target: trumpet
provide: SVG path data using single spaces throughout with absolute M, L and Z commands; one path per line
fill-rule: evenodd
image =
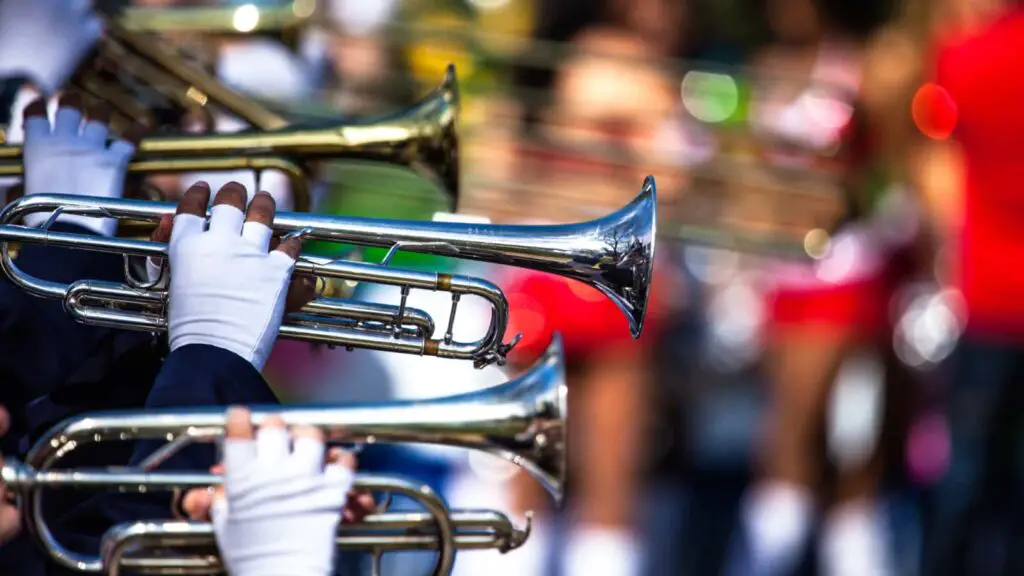
M 372 282 L 401 287 L 401 300 L 397 306 L 350 303 L 344 300 L 319 297 L 298 314 L 286 318 L 280 333 L 282 337 L 347 347 L 470 360 L 479 368 L 493 364 L 502 365 L 519 336 L 504 344 L 509 304 L 499 286 L 476 277 L 391 268 L 387 263 L 400 250 L 521 267 L 555 274 L 587 283 L 608 297 L 627 318 L 632 336 L 638 339 L 643 329 L 653 268 L 656 228 L 656 189 L 654 179 L 648 175 L 639 194 L 627 206 L 600 219 L 575 224 L 536 226 L 407 221 L 280 212 L 272 224 L 278 234 L 298 234 L 317 240 L 389 248 L 381 264 L 301 256 L 295 272 L 318 278 Z M 64 300 L 66 310 L 79 322 L 116 328 L 149 331 L 165 331 L 167 292 L 132 277 L 129 256 L 167 258 L 167 243 L 53 231 L 46 226 L 34 228 L 13 224 L 27 213 L 52 211 L 48 224 L 63 213 L 154 222 L 177 209 L 172 203 L 40 194 L 19 198 L 0 211 L 0 266 L 16 285 L 36 296 Z M 125 257 L 126 284 L 83 279 L 69 284 L 51 282 L 26 273 L 17 266 L 7 247 L 13 241 L 115 253 Z M 433 322 L 409 321 L 406 304 L 411 288 L 451 292 L 452 304 L 444 337 L 432 339 Z M 476 342 L 455 341 L 453 327 L 459 300 L 464 294 L 488 300 L 492 311 L 488 331 Z
M 346 159 L 377 161 L 411 168 L 432 181 L 451 195 L 453 203 L 457 204 L 459 189 L 458 142 L 456 130 L 459 108 L 459 94 L 454 66 L 449 66 L 443 83 L 418 103 L 398 113 L 366 120 L 330 123 L 320 126 L 297 125 L 263 131 L 228 134 L 161 136 L 142 139 L 129 172 L 144 173 L 252 169 L 257 170 L 274 169 L 286 172 L 291 182 L 296 211 L 308 212 L 310 202 L 308 162 L 315 160 Z M 22 146 L 2 146 L 0 150 L 0 176 L 21 176 L 24 170 Z
M 149 8 L 129 6 L 122 11 L 117 22 L 124 28 L 132 31 L 156 33 L 175 33 L 180 32 L 234 36 L 255 33 L 271 32 L 283 35 L 313 22 L 317 9 L 316 0 L 296 0 L 285 5 L 258 7 L 254 5 L 230 6 L 177 6 L 173 8 Z
M 58 543 L 43 514 L 43 488 L 116 489 L 129 492 L 171 492 L 219 484 L 220 476 L 195 473 L 162 472 L 157 468 L 166 458 L 194 443 L 216 441 L 224 436 L 226 414 L 222 407 L 162 411 L 94 413 L 71 418 L 55 426 L 30 449 L 24 464 L 9 460 L 0 472 L 7 489 L 19 497 L 29 530 L 56 562 L 74 570 L 115 575 L 122 570 L 146 574 L 216 574 L 222 570 L 214 548 L 213 528 L 207 523 L 172 521 L 143 521 L 114 526 L 104 534 L 99 558 L 79 554 Z M 544 354 L 529 370 L 514 380 L 488 389 L 439 399 L 330 407 L 301 406 L 253 408 L 253 422 L 258 425 L 270 414 L 279 414 L 289 426 L 306 425 L 322 428 L 329 442 L 427 443 L 465 448 L 494 454 L 524 469 L 546 489 L 558 505 L 562 502 L 565 467 L 565 429 L 567 418 L 567 395 L 560 339 L 556 336 Z M 426 513 L 386 513 L 386 504 L 361 522 L 341 525 L 336 542 L 342 549 L 371 550 L 377 563 L 384 551 L 436 549 L 435 575 L 449 574 L 457 549 L 495 549 L 506 552 L 524 544 L 530 534 L 529 518 L 524 528 L 515 527 L 504 514 L 488 511 L 451 511 L 431 488 L 389 477 L 359 475 L 356 488 L 407 495 L 422 504 Z M 53 470 L 65 456 L 84 443 L 167 438 L 168 443 L 135 468 Z M 181 554 L 170 556 L 158 552 L 170 548 Z

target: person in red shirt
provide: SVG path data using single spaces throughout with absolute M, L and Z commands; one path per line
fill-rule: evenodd
M 935 186 L 945 180 L 922 174 L 922 195 L 933 200 L 935 219 L 951 245 L 950 281 L 962 293 L 966 325 L 954 357 L 947 399 L 951 455 L 947 472 L 936 489 L 931 518 L 926 520 L 924 575 L 1021 573 L 1023 555 L 1006 558 L 1017 546 L 1007 540 L 1019 533 L 1021 472 L 1018 416 L 1024 408 L 1024 325 L 1024 196 L 1020 195 L 1024 174 L 1024 79 L 1019 72 L 1024 54 L 1024 7 L 1016 3 L 975 26 L 943 31 L 933 55 L 933 83 L 925 84 L 914 101 L 913 115 L 922 133 L 931 139 L 920 155 L 923 170 L 942 166 L 958 186 Z

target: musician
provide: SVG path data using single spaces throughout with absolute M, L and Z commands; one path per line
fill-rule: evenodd
M 207 230 L 205 213 L 212 193 L 204 182 L 192 186 L 182 197 L 175 218 L 164 220 L 154 235 L 170 234 L 169 266 L 174 270 L 169 282 L 168 339 L 169 352 L 141 407 L 153 408 L 247 404 L 278 404 L 277 399 L 260 374 L 280 327 L 288 294 L 303 290 L 300 306 L 313 297 L 309 284 L 291 282 L 291 273 L 302 246 L 298 239 L 285 240 L 268 252 L 275 205 L 270 194 L 258 193 L 246 209 L 247 192 L 242 185 L 233 182 L 223 186 L 214 199 Z M 57 523 L 69 543 L 78 548 L 95 550 L 96 538 L 113 524 L 142 517 L 167 516 L 171 506 L 163 496 L 118 497 L 101 496 L 63 515 Z M 164 466 L 175 469 L 206 470 L 216 461 L 213 447 L 194 446 L 169 459 Z M 139 442 L 129 462 L 136 465 L 159 446 L 159 442 Z

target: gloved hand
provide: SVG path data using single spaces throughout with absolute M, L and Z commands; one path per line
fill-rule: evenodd
M 189 344 L 206 344 L 234 352 L 249 362 L 258 370 L 262 370 L 282 323 L 288 289 L 297 258 L 302 250 L 299 238 L 286 239 L 275 249 L 269 251 L 275 207 L 272 197 L 265 193 L 256 194 L 245 213 L 246 189 L 238 183 L 230 183 L 220 189 L 214 200 L 208 227 L 205 216 L 210 194 L 209 187 L 200 182 L 187 190 L 180 201 L 170 237 L 169 256 L 170 278 L 168 321 L 169 343 L 171 351 Z
M 268 419 L 254 436 L 249 411 L 242 409 L 231 409 L 228 414 L 227 437 L 224 443 L 224 488 L 214 496 L 211 514 L 221 555 L 228 572 L 234 576 L 330 576 L 333 572 L 336 534 L 348 493 L 354 482 L 355 458 L 350 454 L 334 449 L 326 466 L 323 434 L 315 428 L 296 428 L 291 437 L 279 418 Z
M 102 20 L 92 11 L 92 2 L 88 0 L 3 0 L 0 4 L 0 76 L 26 76 L 45 94 L 51 94 L 61 88 L 103 33 Z
M 107 146 L 109 111 L 99 108 L 90 111 L 88 120 L 83 122 L 81 99 L 75 94 L 62 97 L 51 129 L 45 100 L 39 98 L 27 106 L 24 112 L 24 163 L 25 167 L 24 186 L 26 195 L 45 193 L 70 194 L 105 198 L 122 197 L 128 166 L 143 132 L 137 129 Z M 113 235 L 117 225 L 116 220 L 109 218 L 94 218 L 68 214 L 59 216 L 58 220 L 80 225 L 102 235 Z M 52 214 L 47 212 L 39 212 L 25 216 L 24 223 L 29 226 L 41 226 Z

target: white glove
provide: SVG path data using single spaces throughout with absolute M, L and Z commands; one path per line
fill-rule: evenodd
M 3 0 L 0 4 L 0 76 L 28 76 L 45 94 L 51 94 L 60 88 L 72 74 L 103 32 L 101 20 L 92 10 L 92 2 L 88 0 Z
M 51 129 L 51 123 L 45 114 L 46 104 L 38 100 L 27 107 L 24 122 L 24 135 L 25 195 L 44 193 L 70 194 L 106 198 L 117 198 L 123 195 L 125 179 L 130 161 L 136 150 L 135 145 L 124 139 L 117 139 L 107 147 L 108 125 L 95 119 L 83 122 L 83 115 L 79 108 L 71 106 L 66 102 L 58 109 Z M 118 222 L 110 218 L 93 218 L 70 214 L 59 216 L 58 221 L 78 224 L 102 235 L 113 236 Z M 50 216 L 51 212 L 38 212 L 25 216 L 24 223 L 29 226 L 41 226 Z
M 324 443 L 318 438 L 297 436 L 290 451 L 291 438 L 285 428 L 263 426 L 257 431 L 255 439 L 228 438 L 224 440 L 224 496 L 215 498 L 211 513 L 218 545 L 226 570 L 233 576 L 330 576 L 333 572 L 336 534 L 348 493 L 354 482 L 354 471 L 336 463 L 324 465 Z
M 268 225 L 251 220 L 243 222 L 246 216 L 237 205 L 214 202 L 207 231 L 205 217 L 180 212 L 174 219 L 169 248 L 170 279 L 169 300 L 169 343 L 171 351 L 189 344 L 207 344 L 234 352 L 251 363 L 258 370 L 262 370 L 281 325 L 290 278 L 295 266 L 295 259 L 284 251 L 286 242 L 268 253 L 272 232 Z M 207 206 L 208 188 L 194 185 L 182 198 L 183 205 L 191 198 L 194 205 L 203 209 Z M 240 185 L 230 183 L 218 193 L 218 197 L 234 187 L 240 207 L 246 194 Z M 266 195 L 257 195 L 249 209 L 263 201 L 272 204 Z M 201 194 L 201 203 L 194 201 Z

